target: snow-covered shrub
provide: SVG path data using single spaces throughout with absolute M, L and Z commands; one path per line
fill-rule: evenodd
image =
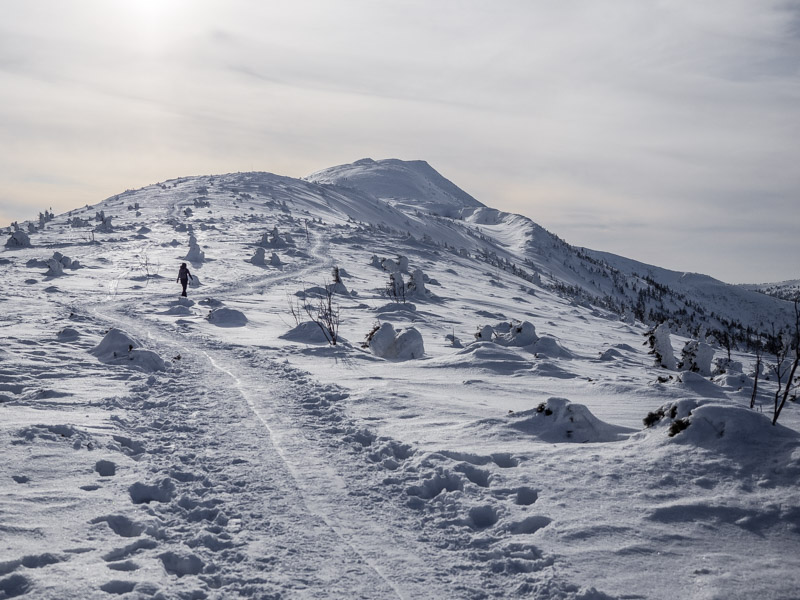
M 406 298 L 406 286 L 401 273 L 397 272 L 391 272 L 385 290 L 386 295 L 394 302 L 405 302 Z
M 86 220 L 79 217 L 75 216 L 69 222 L 70 227 L 75 228 L 86 227 L 90 225 L 89 220 Z
M 371 266 L 381 269 L 390 273 L 407 273 L 409 269 L 409 262 L 407 257 L 399 255 L 396 260 L 389 258 L 380 259 L 374 254 L 371 259 Z
M 418 330 L 412 327 L 399 332 L 395 330 L 391 323 L 385 322 L 379 327 L 373 330 L 368 337 L 367 344 L 372 353 L 379 357 L 391 360 L 406 360 L 420 358 L 424 355 L 424 348 L 423 339 Z
M 738 361 L 734 361 L 726 356 L 721 356 L 713 360 L 714 367 L 712 373 L 713 376 L 723 375 L 727 373 L 743 373 L 743 367 L 742 363 Z
M 551 397 L 533 409 L 511 414 L 509 427 L 527 434 L 532 435 L 544 441 L 553 443 L 566 442 L 578 443 L 595 442 L 610 442 L 622 439 L 632 431 L 627 428 L 606 423 L 594 416 L 586 406 L 572 402 L 565 398 Z
M 265 249 L 262 247 L 258 247 L 255 252 L 253 256 L 250 258 L 250 262 L 255 265 L 262 266 L 266 266 Z
M 283 264 L 279 257 L 277 253 L 273 252 L 271 254 L 270 261 L 270 265 L 274 267 L 281 267 Z
M 415 269 L 412 273 L 406 288 L 406 297 L 414 299 L 421 299 L 429 297 L 430 293 L 425 286 L 425 277 L 423 271 L 420 269 Z
M 492 341 L 503 346 L 528 346 L 535 343 L 539 339 L 536 334 L 534 325 L 527 321 L 513 321 L 511 322 L 502 322 L 493 326 L 485 325 L 479 328 L 475 335 L 476 341 Z
M 265 232 L 258 244 L 260 246 L 266 248 L 272 248 L 276 249 L 283 248 L 293 245 L 293 241 L 287 232 L 283 237 L 279 232 L 276 225 L 270 232 Z
M 165 369 L 165 362 L 154 352 L 137 348 L 138 342 L 124 331 L 112 327 L 106 334 L 101 342 L 89 352 L 95 356 L 102 362 L 110 364 L 117 364 L 140 369 L 147 372 Z
M 494 330 L 492 326 L 486 325 L 482 327 L 479 327 L 477 332 L 475 333 L 475 337 L 477 341 L 492 341 L 494 334 Z
M 645 344 L 650 346 L 649 354 L 654 355 L 654 364 L 656 366 L 671 370 L 675 370 L 676 366 L 676 362 L 673 349 L 671 344 L 669 327 L 665 322 L 645 333 L 647 340 Z
M 63 271 L 63 267 L 62 263 L 54 258 L 51 258 L 46 261 L 48 269 L 46 276 L 51 277 L 58 277 L 64 275 Z
M 5 247 L 10 249 L 25 248 L 31 247 L 30 237 L 24 231 L 18 230 L 11 234 L 10 238 L 5 242 Z
M 695 340 L 689 340 L 684 346 L 681 353 L 681 358 L 677 369 L 686 370 L 699 373 L 705 376 L 711 375 L 711 362 L 714 355 L 714 351 L 709 344 Z
M 196 238 L 194 235 L 190 235 L 189 240 L 189 251 L 184 259 L 194 263 L 199 263 L 205 261 L 205 256 L 203 251 L 201 250 Z
M 527 321 L 515 321 L 510 323 L 502 323 L 494 327 L 495 335 L 494 342 L 504 346 L 527 346 L 534 343 L 539 339 L 536 334 L 534 325 Z
M 112 216 L 107 216 L 109 217 L 104 217 L 102 221 L 95 227 L 94 231 L 101 233 L 113 233 L 114 231 L 112 223 Z

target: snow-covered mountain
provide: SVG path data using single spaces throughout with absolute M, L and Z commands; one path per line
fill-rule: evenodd
M 759 292 L 785 300 L 793 300 L 800 295 L 800 279 L 771 283 L 753 284 L 744 284 L 740 286 L 745 289 Z
M 771 335 L 791 322 L 790 302 L 699 275 L 678 273 L 601 252 L 573 247 L 528 219 L 484 206 L 422 161 L 363 160 L 294 179 L 262 172 L 186 177 L 119 194 L 102 202 L 17 226 L 0 257 L 5 292 L 0 298 L 0 439 L 6 458 L 0 469 L 0 597 L 281 598 L 793 598 L 800 583 L 793 555 L 800 537 L 800 410 L 790 401 L 774 427 L 770 422 L 776 379 L 760 377 L 754 410 L 750 409 L 756 362 L 744 342 Z M 647 340 L 684 362 L 683 370 L 655 365 Z M 175 279 L 182 261 L 192 270 L 187 299 Z M 731 357 L 700 330 L 733 338 Z

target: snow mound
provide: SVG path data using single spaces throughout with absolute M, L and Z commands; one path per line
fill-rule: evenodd
M 543 336 L 536 341 L 532 347 L 532 349 L 537 356 L 542 356 L 552 358 L 559 358 L 568 359 L 574 357 L 573 353 L 566 348 L 554 338 L 549 336 Z
M 115 364 L 139 369 L 146 372 L 158 371 L 166 369 L 165 362 L 155 352 L 136 348 L 140 344 L 121 329 L 112 328 L 98 345 L 89 351 L 102 362 L 109 364 Z
M 286 340 L 310 344 L 321 344 L 328 345 L 329 342 L 326 336 L 318 324 L 312 321 L 306 321 L 299 324 L 287 332 L 279 337 Z
M 424 355 L 424 346 L 422 337 L 418 330 L 412 327 L 397 333 L 391 323 L 385 322 L 376 330 L 372 333 L 369 339 L 369 348 L 376 356 L 391 360 L 406 360 L 420 358 Z
M 219 327 L 241 327 L 246 325 L 248 320 L 244 314 L 238 310 L 225 307 L 222 307 L 211 310 L 207 318 L 209 322 Z
M 429 366 L 441 365 L 458 368 L 478 368 L 500 374 L 511 374 L 523 370 L 531 369 L 531 363 L 512 350 L 497 345 L 491 342 L 476 342 L 450 356 L 430 362 Z
M 779 424 L 773 426 L 769 417 L 764 414 L 745 407 L 721 403 L 708 400 L 685 399 L 667 404 L 648 414 L 644 421 L 648 429 L 646 433 L 655 437 L 662 442 L 686 444 L 733 454 L 748 454 L 789 442 L 793 445 L 800 445 L 800 434 Z
M 79 332 L 73 328 L 69 327 L 65 327 L 65 328 L 58 332 L 57 337 L 58 341 L 63 342 L 71 342 L 75 341 L 80 338 Z
M 585 405 L 573 403 L 564 398 L 552 397 L 534 409 L 512 414 L 510 427 L 550 443 L 568 442 L 579 443 L 613 442 L 625 439 L 632 429 L 605 423 L 594 416 Z

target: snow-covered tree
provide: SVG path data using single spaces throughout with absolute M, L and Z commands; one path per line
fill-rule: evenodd
M 675 370 L 676 366 L 676 362 L 670 338 L 670 331 L 669 327 L 666 323 L 662 323 L 645 334 L 647 340 L 644 344 L 649 345 L 650 349 L 649 354 L 654 355 L 654 365 L 666 369 Z
M 678 369 L 683 370 L 687 370 L 699 373 L 705 376 L 711 375 L 711 365 L 714 354 L 713 348 L 706 343 L 695 340 L 689 340 L 684 346 L 681 352 L 681 358 L 678 364 Z

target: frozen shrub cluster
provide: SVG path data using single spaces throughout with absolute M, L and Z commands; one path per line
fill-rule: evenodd
M 423 339 L 418 330 L 412 327 L 401 331 L 396 331 L 391 323 L 386 322 L 374 328 L 367 337 L 366 343 L 373 354 L 379 357 L 391 360 L 406 360 L 420 358 L 424 355 L 424 346 Z
M 258 243 L 259 246 L 266 248 L 271 248 L 275 249 L 284 248 L 294 245 L 294 242 L 289 233 L 282 235 L 279 232 L 276 225 L 270 232 L 266 232 L 263 234 L 261 239 Z
M 18 230 L 12 233 L 9 239 L 5 242 L 5 247 L 10 249 L 25 248 L 31 247 L 30 237 L 24 231 Z
M 110 216 L 106 217 L 104 215 L 102 221 L 95 227 L 94 231 L 101 233 L 111 233 L 114 231 L 112 223 L 112 217 Z
M 63 275 L 63 269 L 69 269 L 73 270 L 81 268 L 79 261 L 73 260 L 59 252 L 54 252 L 53 256 L 45 262 L 48 268 L 46 275 L 50 277 L 55 277 Z
M 185 259 L 191 262 L 195 263 L 199 263 L 205 261 L 205 256 L 203 251 L 201 250 L 196 238 L 193 234 L 190 234 L 189 241 L 189 251 L 185 257 Z
M 711 363 L 714 355 L 714 351 L 712 347 L 706 343 L 695 340 L 689 340 L 684 346 L 681 353 L 681 358 L 678 364 L 678 368 L 682 370 L 686 370 L 698 373 L 704 376 L 711 376 Z
M 510 322 L 502 322 L 493 326 L 487 325 L 480 327 L 475 335 L 476 341 L 492 341 L 503 346 L 515 346 L 520 347 L 532 345 L 539 340 L 533 324 L 527 321 L 512 321 Z
M 649 345 L 650 349 L 649 354 L 654 355 L 654 365 L 660 367 L 671 370 L 676 370 L 676 362 L 670 338 L 670 331 L 669 327 L 665 322 L 647 332 L 645 335 L 647 339 L 644 345 Z

